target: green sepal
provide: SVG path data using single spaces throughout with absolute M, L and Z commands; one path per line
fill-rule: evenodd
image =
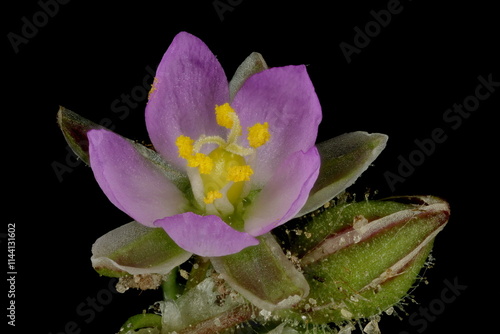
M 309 294 L 309 286 L 303 275 L 296 268 L 283 252 L 280 246 L 272 235 L 268 233 L 258 238 L 260 242 L 257 246 L 249 247 L 235 254 L 211 259 L 212 264 L 216 271 L 220 273 L 230 286 L 259 308 L 270 311 L 277 309 L 292 308 L 303 298 Z
M 122 277 L 126 275 L 151 274 L 159 274 L 164 275 L 170 272 L 174 268 L 188 260 L 191 254 L 178 246 L 166 233 L 163 229 L 146 227 L 136 222 L 131 222 L 107 233 L 96 241 L 92 248 L 92 263 L 94 268 L 99 274 L 110 277 Z
M 319 208 L 336 196 L 343 192 L 346 188 L 353 184 L 358 177 L 363 173 L 378 156 L 385 147 L 388 139 L 387 135 L 376 133 L 372 134 L 360 131 L 347 133 L 318 144 L 317 147 L 321 160 L 320 171 L 317 179 L 311 191 L 307 201 L 296 217 L 302 216 Z
M 249 77 L 264 70 L 268 69 L 267 65 L 261 54 L 256 52 L 252 52 L 239 66 L 236 71 L 229 83 L 230 100 L 232 101 L 234 97 L 238 91 L 243 85 Z
M 87 136 L 87 132 L 93 129 L 104 129 L 106 128 L 85 118 L 64 107 L 60 106 L 57 116 L 57 122 L 69 146 L 73 151 L 85 164 L 90 165 L 88 152 L 89 148 L 89 142 Z
M 112 131 L 91 121 L 61 106 L 57 115 L 58 124 L 69 146 L 78 157 L 90 167 L 89 146 L 89 141 L 86 133 L 92 130 L 101 130 Z M 125 138 L 135 150 L 148 160 L 158 166 L 167 178 L 189 197 L 191 194 L 190 183 L 188 177 L 184 173 L 177 170 L 167 163 L 163 159 L 157 152 L 135 141 Z

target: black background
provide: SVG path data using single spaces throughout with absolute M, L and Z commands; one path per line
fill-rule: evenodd
M 155 69 L 174 36 L 180 31 L 187 31 L 201 38 L 217 56 L 229 77 L 250 52 L 259 51 L 271 67 L 305 63 L 323 108 L 324 119 L 320 127 L 319 141 L 347 132 L 359 130 L 386 133 L 390 138 L 387 148 L 371 168 L 357 181 L 354 189 L 362 194 L 366 188 L 379 191 L 375 199 L 393 195 L 432 194 L 448 200 L 453 211 L 450 222 L 437 238 L 433 253 L 437 264 L 425 273 L 428 282 L 412 293 L 419 304 L 409 302 L 405 309 L 409 316 L 423 307 L 445 305 L 425 326 L 412 324 L 400 310 L 401 320 L 393 316 L 384 316 L 380 324 L 383 333 L 447 333 L 472 329 L 478 333 L 497 327 L 493 311 L 498 294 L 495 270 L 498 264 L 496 242 L 497 141 L 493 137 L 497 127 L 500 87 L 454 130 L 443 119 L 445 111 L 474 93 L 480 76 L 500 82 L 498 23 L 494 8 L 478 3 L 415 1 L 401 1 L 401 11 L 348 63 L 339 46 L 342 41 L 353 45 L 356 26 L 362 29 L 373 18 L 369 11 L 386 9 L 388 1 L 355 2 L 341 1 L 328 3 L 297 1 L 232 1 L 232 10 L 224 12 L 221 19 L 211 1 L 105 3 L 72 1 L 60 6 L 54 16 L 39 24 L 38 32 L 15 50 L 7 37 L 10 32 L 22 36 L 23 16 L 31 23 L 41 8 L 37 1 L 24 1 L 4 6 L 4 85 L 3 156 L 5 192 L 3 234 L 11 222 L 16 224 L 16 328 L 9 327 L 9 333 L 64 333 L 68 323 L 74 322 L 79 333 L 115 333 L 126 318 L 137 313 L 161 297 L 158 292 L 129 291 L 124 295 L 115 295 L 97 312 L 90 314 L 89 298 L 106 295 L 110 279 L 97 276 L 89 263 L 91 245 L 97 237 L 131 220 L 107 201 L 94 180 L 90 169 L 76 162 L 66 151 L 66 143 L 56 124 L 57 106 L 62 105 L 96 122 L 107 118 L 116 132 L 133 139 L 148 141 L 143 119 L 144 99 L 127 114 L 113 112 L 112 103 L 142 84 L 148 74 L 147 67 Z M 423 162 L 392 191 L 383 175 L 388 171 L 398 174 L 399 155 L 408 158 L 417 148 L 414 141 L 428 139 L 435 128 L 442 128 L 447 136 Z M 446 280 L 467 286 L 453 303 L 439 304 Z M 68 172 L 57 175 L 53 164 L 68 165 Z M 6 242 L 2 237 L 2 252 L 7 263 Z M 6 300 L 6 288 L 0 293 Z

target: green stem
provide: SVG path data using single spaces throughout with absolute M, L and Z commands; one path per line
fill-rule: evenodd
M 174 300 L 176 300 L 180 294 L 181 294 L 182 290 L 177 281 L 178 271 L 179 271 L 178 267 L 176 267 L 169 273 L 166 279 L 162 282 L 161 287 L 163 291 L 163 296 L 165 300 L 169 299 Z
M 162 325 L 162 319 L 160 315 L 145 313 L 147 314 L 140 314 L 130 317 L 125 323 L 120 330 L 118 334 L 122 333 L 126 333 L 132 330 L 136 330 L 146 328 L 156 328 L 160 329 Z
M 207 272 L 211 266 L 209 259 L 201 257 L 196 256 L 195 258 L 194 256 L 195 262 L 189 274 L 189 278 L 185 285 L 185 291 L 188 291 L 196 286 L 205 279 L 207 278 Z

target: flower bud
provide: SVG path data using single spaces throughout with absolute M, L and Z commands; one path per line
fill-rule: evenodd
M 339 324 L 345 321 L 372 317 L 388 309 L 402 299 L 413 285 L 431 250 L 434 239 L 447 223 L 450 213 L 448 204 L 439 198 L 431 197 L 401 197 L 380 201 L 367 201 L 340 205 L 327 210 L 311 219 L 298 234 L 297 239 L 292 242 L 292 252 L 298 255 L 304 274 L 310 285 L 310 294 L 295 310 L 287 312 L 306 322 L 320 324 L 333 322 Z

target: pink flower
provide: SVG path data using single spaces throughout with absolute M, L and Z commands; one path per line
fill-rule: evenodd
M 152 143 L 159 156 L 153 159 L 134 143 L 108 130 L 94 129 L 88 132 L 90 164 L 98 183 L 111 202 L 138 222 L 149 227 L 161 227 L 182 248 L 188 252 L 207 257 L 221 256 L 236 253 L 245 248 L 259 243 L 256 237 L 266 233 L 296 216 L 302 209 L 319 174 L 320 158 L 315 143 L 321 116 L 321 107 L 304 65 L 269 68 L 244 79 L 238 87 L 230 86 L 223 70 L 217 59 L 202 41 L 184 31 L 176 36 L 159 65 L 146 110 L 146 125 Z

